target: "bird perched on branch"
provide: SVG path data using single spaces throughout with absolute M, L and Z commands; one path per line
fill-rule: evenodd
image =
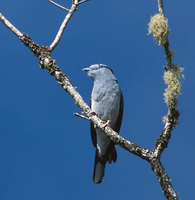
M 103 64 L 94 64 L 88 68 L 84 68 L 83 71 L 87 72 L 88 76 L 93 80 L 94 84 L 91 96 L 91 106 L 92 112 L 96 113 L 98 117 L 106 123 L 106 125 L 109 124 L 112 129 L 118 133 L 120 129 L 122 119 L 123 111 L 123 98 L 121 90 L 119 86 L 116 78 L 113 73 L 112 69 L 107 66 Z M 117 154 L 114 143 L 106 136 L 104 132 L 95 127 L 91 121 L 91 134 L 92 142 L 96 150 L 94 167 L 93 178 L 93 183 L 101 183 L 104 176 L 105 166 L 107 162 L 109 163 L 116 162 Z

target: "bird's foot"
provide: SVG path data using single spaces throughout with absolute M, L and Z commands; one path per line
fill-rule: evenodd
M 108 121 L 103 121 L 104 124 L 103 127 L 104 128 L 110 124 L 110 120 L 106 120 Z

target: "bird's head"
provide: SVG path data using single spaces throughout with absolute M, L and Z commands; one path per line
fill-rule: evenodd
M 112 69 L 107 66 L 103 64 L 94 64 L 87 68 L 84 68 L 83 71 L 87 72 L 88 75 L 93 81 L 98 80 L 104 79 L 105 80 L 111 78 L 117 79 L 114 76 Z

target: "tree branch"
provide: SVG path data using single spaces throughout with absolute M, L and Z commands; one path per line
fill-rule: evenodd
M 68 12 L 69 12 L 69 9 L 66 8 L 62 6 L 51 0 L 48 0 L 49 2 L 62 9 Z
M 163 0 L 158 0 L 158 5 L 159 13 L 163 15 L 164 17 L 164 11 Z
M 74 0 L 73 2 L 72 0 L 72 5 L 69 11 L 67 8 L 68 13 L 64 19 L 55 38 L 51 45 L 50 46 L 51 51 L 55 50 L 54 49 L 60 41 L 64 31 L 69 21 L 74 13 L 77 9 L 77 8 L 81 3 L 88 2 L 86 1 L 88 0 L 79 2 L 78 0 Z M 52 0 L 48 0 L 50 1 Z
M 171 181 L 165 170 L 162 165 L 160 159 L 156 158 L 158 159 L 155 159 L 151 160 L 151 165 L 152 169 L 154 172 L 160 183 L 162 189 L 167 200 L 179 200 L 179 199 L 176 192 L 175 191 L 171 183 Z
M 84 3 L 90 0 L 81 0 L 83 1 L 79 1 L 79 5 L 80 4 Z
M 176 124 L 179 117 L 179 113 L 176 108 L 177 104 L 177 96 L 175 96 L 174 102 L 174 106 L 170 106 L 168 103 L 168 113 L 166 119 L 165 125 L 162 132 L 160 136 L 157 140 L 156 145 L 154 151 L 154 159 L 151 160 L 151 163 L 152 169 L 157 177 L 161 185 L 161 187 L 165 195 L 168 200 L 177 200 L 179 199 L 171 183 L 170 179 L 162 165 L 160 161 L 161 154 L 162 154 L 165 149 L 168 145 L 171 135 L 173 129 Z M 170 50 L 168 36 L 167 34 L 166 43 L 162 46 L 164 46 L 165 56 L 167 65 L 165 68 L 166 71 L 171 71 L 176 68 L 175 67 L 172 62 L 172 54 Z M 158 0 L 158 4 L 159 12 L 163 17 L 165 17 L 164 12 L 163 0 Z M 178 74 L 177 79 L 180 78 Z
M 41 46 L 32 41 L 30 37 L 24 34 L 23 34 L 22 38 L 19 39 L 33 52 L 33 54 L 41 61 L 39 62 L 41 69 L 42 69 L 46 68 L 48 71 L 50 75 L 54 76 L 57 81 L 58 84 L 72 97 L 76 105 L 77 105 L 81 108 L 83 112 L 94 124 L 97 127 L 101 130 L 105 132 L 106 136 L 111 139 L 114 143 L 119 145 L 128 151 L 148 161 L 153 157 L 153 152 L 145 148 L 141 147 L 136 144 L 129 141 L 124 138 L 117 133 L 108 126 L 104 127 L 104 122 L 94 114 L 92 114 L 90 107 L 87 105 L 81 96 L 66 75 L 62 72 L 60 68 L 50 56 L 51 51 L 49 47 Z
M 119 145 L 128 151 L 148 161 L 153 157 L 153 152 L 148 149 L 138 146 L 138 145 L 127 140 L 114 131 L 109 127 L 104 127 L 104 124 L 102 120 L 92 113 L 90 108 L 85 102 L 79 93 L 78 93 L 73 85 L 66 75 L 62 72 L 60 68 L 50 56 L 51 55 L 51 51 L 50 47 L 42 46 L 40 46 L 36 43 L 31 40 L 31 38 L 23 33 L 23 34 L 16 35 L 20 38 L 19 39 L 24 43 L 24 45 L 28 47 L 39 60 L 40 68 L 42 69 L 46 68 L 48 71 L 50 75 L 55 76 L 56 79 L 58 84 L 67 92 L 68 92 L 73 99 L 75 103 L 76 104 L 81 108 L 83 112 L 94 124 L 96 126 L 105 132 L 106 136 L 111 139 L 114 143 Z M 16 28 L 7 20 L 5 20 L 9 22 L 7 28 L 12 27 L 10 30 L 15 33 L 14 31 Z M 0 19 L 3 19 L 4 21 L 5 17 L 1 14 L 2 16 Z
M 156 146 L 154 150 L 155 157 L 159 157 L 159 159 L 161 155 L 164 150 L 168 145 L 169 139 L 170 141 L 171 133 L 171 132 L 173 128 L 173 119 L 171 118 L 169 119 L 167 119 L 167 120 L 164 127 L 162 132 L 158 139 L 157 138 Z
M 174 105 L 174 107 L 170 107 L 168 104 L 168 112 L 166 120 L 165 125 L 162 132 L 160 136 L 157 140 L 156 146 L 154 151 L 155 155 L 155 156 L 160 157 L 160 156 L 164 150 L 168 145 L 169 141 L 171 137 L 171 133 L 173 129 L 174 125 L 176 125 L 179 117 L 179 113 L 176 108 L 177 104 L 176 102 Z M 165 50 L 165 54 L 167 65 L 165 68 L 166 71 L 170 70 L 174 68 L 174 66 L 172 62 L 172 54 L 169 47 L 169 42 L 168 37 L 167 35 L 166 43 L 163 45 Z M 164 16 L 163 0 L 158 0 L 159 13 L 163 15 Z M 174 100 L 177 101 L 177 99 Z
M 168 36 L 167 37 L 167 41 L 164 45 L 164 49 L 167 63 L 167 67 L 170 68 L 172 67 L 172 54 L 170 50 Z M 158 3 L 159 13 L 165 17 L 164 10 L 163 0 L 158 0 Z
M 85 116 L 78 113 L 74 113 L 74 115 L 83 119 L 90 120 L 89 118 Z
M 17 37 L 21 37 L 22 35 L 22 33 L 14 26 L 1 14 L 3 13 L 0 13 L 0 19 L 8 29 L 10 29 Z

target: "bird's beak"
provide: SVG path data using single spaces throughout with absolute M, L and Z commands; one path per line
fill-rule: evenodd
M 83 68 L 82 71 L 83 71 L 87 72 L 91 70 L 88 68 Z

